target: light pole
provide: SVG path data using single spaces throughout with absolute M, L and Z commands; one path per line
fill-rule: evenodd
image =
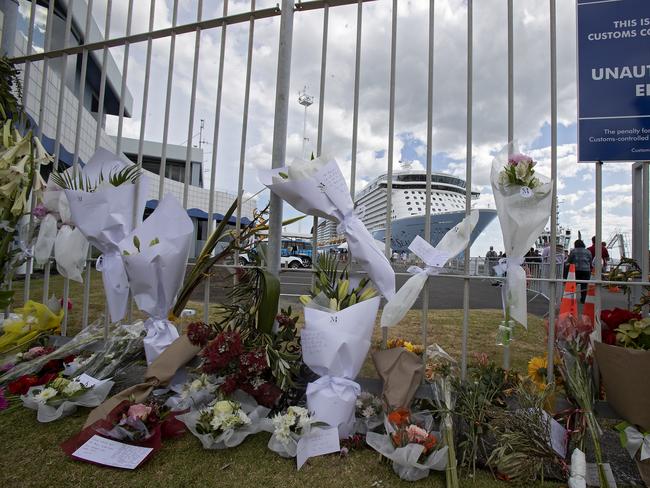
M 314 96 L 308 95 L 306 89 L 306 85 L 301 93 L 299 92 L 298 100 L 299 104 L 303 105 L 305 109 L 304 110 L 303 136 L 302 149 L 302 157 L 306 159 L 307 157 L 305 154 L 306 143 L 309 139 L 306 135 L 307 113 L 307 108 L 314 103 Z

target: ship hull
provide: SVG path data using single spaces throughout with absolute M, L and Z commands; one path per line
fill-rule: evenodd
M 391 246 L 392 250 L 399 253 L 404 252 L 409 252 L 408 247 L 417 235 L 424 238 L 425 215 L 420 215 L 393 220 L 391 227 L 392 231 L 391 240 Z M 465 211 L 457 211 L 431 215 L 431 245 L 436 246 L 445 234 L 456 225 L 461 222 L 465 215 Z M 470 240 L 470 246 L 474 241 L 497 216 L 496 210 L 492 209 L 480 209 L 478 222 L 473 231 Z M 379 229 L 372 233 L 374 238 L 380 241 L 384 242 L 385 238 L 385 229 Z

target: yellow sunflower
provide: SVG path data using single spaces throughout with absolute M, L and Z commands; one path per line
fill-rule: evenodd
M 546 357 L 532 357 L 528 364 L 528 376 L 537 387 L 541 390 L 546 389 L 547 371 L 548 363 Z

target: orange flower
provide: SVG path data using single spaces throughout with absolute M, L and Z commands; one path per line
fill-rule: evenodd
M 399 428 L 405 425 L 409 422 L 409 410 L 404 408 L 400 408 L 391 412 L 388 416 L 388 420 L 394 425 Z
M 423 444 L 424 446 L 424 453 L 426 454 L 432 451 L 436 446 L 438 442 L 437 438 L 433 434 L 429 434 L 427 438 Z

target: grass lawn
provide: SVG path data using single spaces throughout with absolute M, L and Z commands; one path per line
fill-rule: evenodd
M 22 408 L 0 416 L 0 437 L 3 441 L 0 457 L 0 487 L 107 486 L 168 487 L 283 487 L 396 487 L 413 485 L 399 480 L 389 464 L 380 462 L 378 454 L 370 450 L 352 451 L 345 459 L 333 454 L 313 459 L 297 473 L 294 460 L 281 459 L 265 447 L 270 434 L 263 433 L 249 438 L 239 447 L 222 451 L 209 451 L 202 449 L 200 442 L 189 433 L 181 438 L 165 442 L 163 449 L 150 461 L 135 472 L 103 468 L 67 459 L 58 447 L 60 443 L 79 431 L 88 411 L 82 409 L 72 416 L 50 424 L 37 423 L 35 412 Z M 496 310 L 471 310 L 468 346 L 469 353 L 484 352 L 497 362 L 501 361 L 502 349 L 495 345 L 495 332 L 502 315 Z M 455 357 L 460 358 L 462 330 L 462 310 L 434 310 L 428 314 L 428 343 L 436 342 Z M 512 366 L 523 373 L 530 357 L 545 352 L 545 333 L 542 320 L 530 315 L 528 331 L 518 330 L 512 348 Z M 421 311 L 410 311 L 401 324 L 390 330 L 389 337 L 398 336 L 418 343 L 422 343 Z M 93 271 L 90 301 L 91 321 L 100 318 L 105 306 L 100 274 Z M 70 296 L 74 304 L 69 320 L 68 332 L 74 335 L 80 328 L 83 285 L 71 283 Z M 495 481 L 489 472 L 480 472 L 475 480 L 461 475 L 461 485 L 481 488 L 505 486 L 503 482 Z M 416 485 L 435 487 L 445 487 L 444 473 L 436 473 Z M 42 279 L 33 279 L 31 297 L 40 301 L 42 297 Z M 50 293 L 62 296 L 62 278 L 57 276 L 51 279 Z M 360 376 L 376 376 L 369 358 Z M 16 305 L 22 304 L 22 282 L 16 282 Z M 382 337 L 377 327 L 373 341 L 378 345 Z M 190 303 L 192 307 L 201 313 L 202 303 Z M 538 486 L 563 486 L 558 483 Z

